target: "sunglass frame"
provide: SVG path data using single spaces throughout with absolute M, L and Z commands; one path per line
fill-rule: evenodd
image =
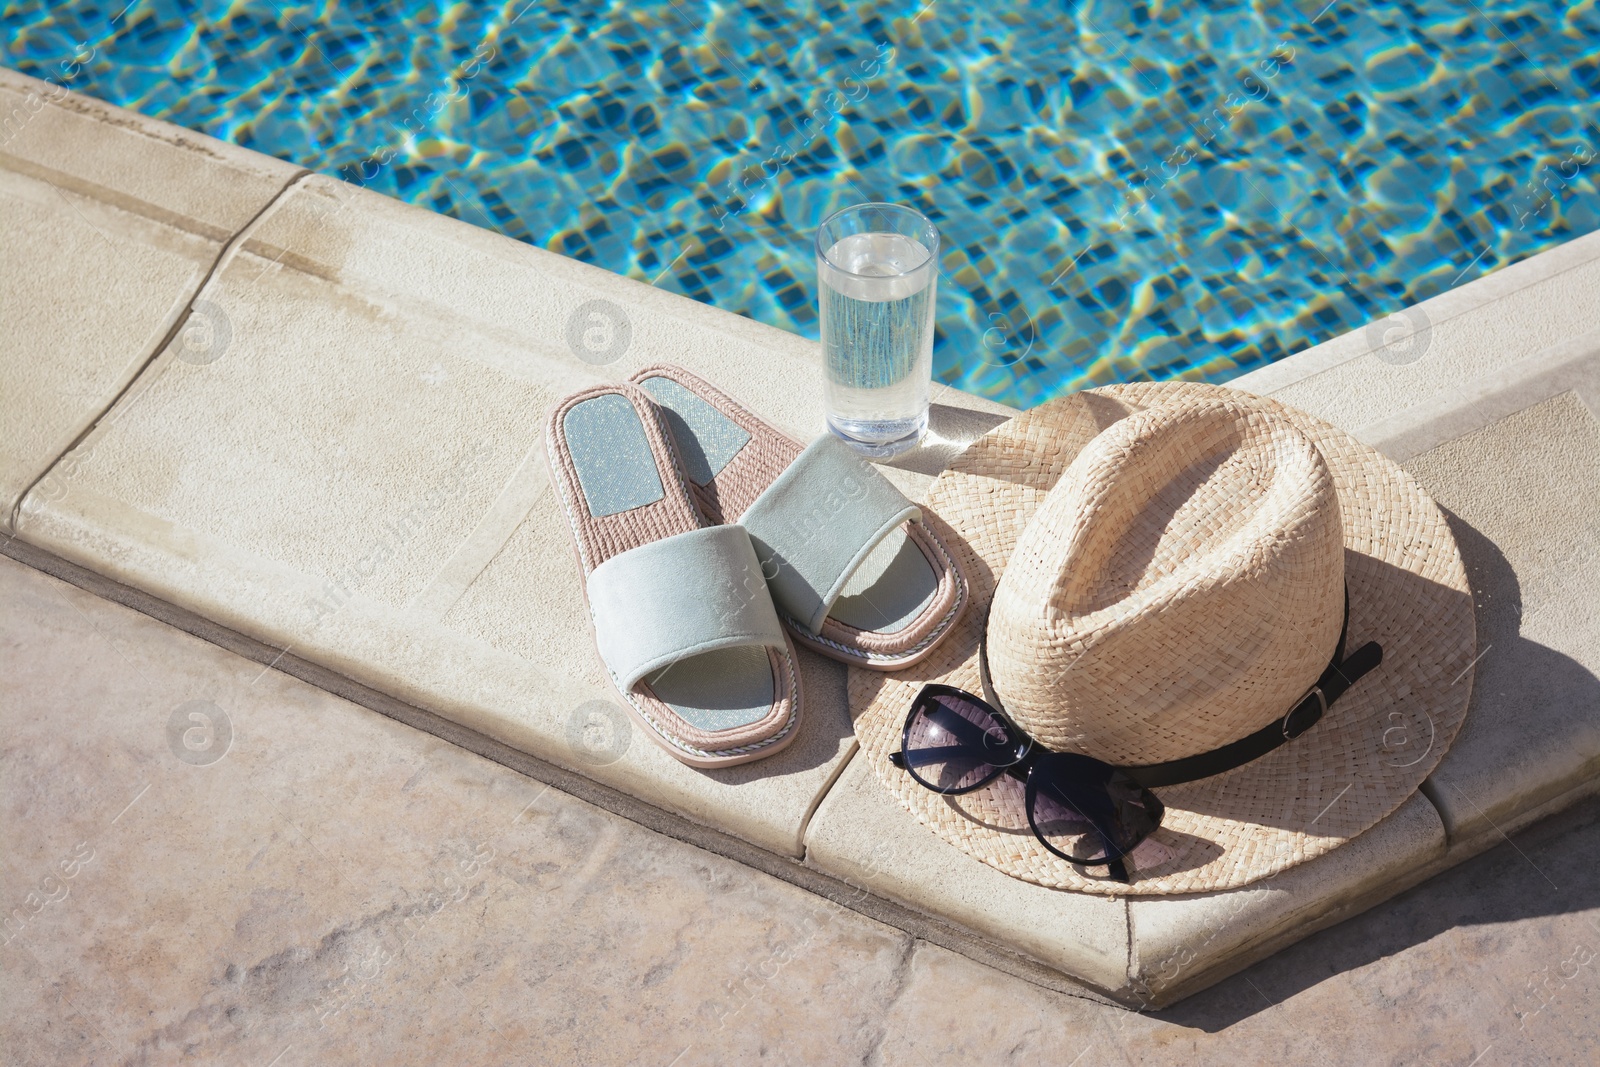
M 1068 802 L 1099 839 L 1104 855 L 1087 860 L 1072 856 L 1053 846 L 1038 827 L 1034 810 L 1040 786 L 1033 773 L 1041 764 L 1049 764 L 1054 753 L 1037 746 L 1006 714 L 981 697 L 960 688 L 940 683 L 926 683 L 914 699 L 903 726 L 898 765 L 919 785 L 938 795 L 953 796 L 969 794 L 987 786 L 1006 773 L 1024 782 L 1024 805 L 1030 831 L 1047 851 L 1073 865 L 1083 867 L 1107 866 L 1114 879 L 1127 882 L 1123 861 L 1129 853 L 1159 827 L 1165 808 L 1152 793 L 1151 797 L 1156 803 L 1155 826 L 1123 848 L 1118 846 L 1099 823 Z M 909 748 L 912 726 L 924 707 L 940 696 L 952 696 L 973 704 L 993 717 L 1007 733 L 1007 744 L 1016 755 L 1012 762 L 1003 765 L 993 764 L 994 770 L 974 784 L 958 788 L 942 788 L 930 784 L 913 769 Z

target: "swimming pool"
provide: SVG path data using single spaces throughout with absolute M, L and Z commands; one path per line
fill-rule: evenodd
M 832 209 L 867 199 L 911 204 L 933 217 L 944 234 L 934 369 L 941 380 L 1023 407 L 1086 384 L 1176 376 L 1222 381 L 1600 226 L 1600 8 L 1584 3 L 1082 4 L 945 0 L 868 3 L 463 3 L 225 0 L 7 0 L 2 8 L 4 65 L 381 191 L 814 338 L 818 334 L 811 231 Z

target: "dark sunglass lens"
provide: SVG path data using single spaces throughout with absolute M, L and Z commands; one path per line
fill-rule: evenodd
M 1093 864 L 1105 862 L 1107 850 L 1095 823 L 1071 799 L 1048 787 L 1037 789 L 1030 814 L 1034 828 L 1044 843 L 1057 853 L 1078 863 Z
M 1097 866 L 1124 856 L 1158 828 L 1165 810 L 1159 799 L 1121 772 L 1088 758 L 1057 754 L 1042 760 L 1032 774 L 1030 819 L 1041 840 L 1056 853 L 1082 865 Z
M 1015 743 L 1003 723 L 983 706 L 972 700 L 951 694 L 923 695 L 907 729 L 904 754 L 908 769 L 920 783 L 938 792 L 957 792 L 975 788 L 999 774 L 1003 768 L 1016 761 Z

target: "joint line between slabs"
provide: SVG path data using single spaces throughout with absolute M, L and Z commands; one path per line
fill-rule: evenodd
M 11 525 L 13 531 L 18 531 L 25 502 L 58 465 L 103 424 L 107 425 L 126 414 L 120 406 L 124 398 L 134 395 L 133 404 L 144 392 L 134 394 L 151 366 L 169 347 L 193 313 L 195 304 L 210 283 L 231 260 L 231 253 L 242 246 L 250 233 L 287 194 L 313 172 L 301 169 L 280 188 L 240 230 L 222 243 L 217 255 L 184 303 L 165 335 L 141 361 L 134 372 L 94 418 L 90 420 L 59 455 L 55 456 L 18 496 L 12 512 Z

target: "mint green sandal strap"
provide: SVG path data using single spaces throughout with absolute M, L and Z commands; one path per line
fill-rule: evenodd
M 750 506 L 738 522 L 748 531 L 778 609 L 815 635 L 853 572 L 884 538 L 906 521 L 920 519 L 920 511 L 878 471 L 833 435 L 823 435 L 812 442 Z
M 754 550 L 745 531 L 739 526 L 718 526 L 691 531 L 633 548 L 600 564 L 587 578 L 587 592 L 601 657 L 624 693 L 648 674 L 677 661 L 706 652 L 750 645 L 784 647 L 785 639 Z

